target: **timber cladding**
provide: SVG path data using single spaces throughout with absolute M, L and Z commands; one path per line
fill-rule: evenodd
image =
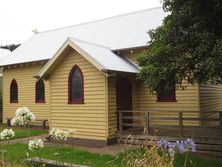
M 28 107 L 36 116 L 38 118 L 50 120 L 50 108 L 49 87 L 49 83 L 48 81 L 44 81 L 45 87 L 45 103 L 36 103 L 35 100 L 35 88 L 36 82 L 37 80 L 32 76 L 35 74 L 40 71 L 40 69 L 44 66 L 42 65 L 31 65 L 27 66 L 19 67 L 13 68 L 13 67 L 9 69 L 5 68 L 3 71 L 3 109 L 3 120 L 4 124 L 6 122 L 6 118 L 12 118 L 15 116 L 15 112 L 18 107 Z M 10 86 L 11 82 L 14 78 L 17 82 L 18 88 L 18 103 L 10 103 Z
M 75 129 L 76 131 L 75 137 L 83 139 L 106 140 L 107 138 L 106 98 L 105 84 L 106 78 L 103 72 L 100 71 L 84 58 L 75 51 L 74 50 L 70 53 L 65 55 L 62 61 L 56 67 L 54 71 L 50 74 L 49 79 L 50 83 L 51 105 L 51 128 L 71 129 Z M 84 104 L 68 104 L 68 79 L 70 71 L 74 65 L 78 65 L 81 70 L 83 75 L 84 85 Z
M 201 111 L 222 111 L 222 84 L 215 85 L 209 84 L 207 85 L 201 85 L 199 86 L 200 90 L 200 107 Z

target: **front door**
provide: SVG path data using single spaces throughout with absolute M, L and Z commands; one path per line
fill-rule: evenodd
M 122 78 L 118 80 L 116 87 L 116 92 L 117 106 L 117 110 L 132 110 L 132 90 L 130 80 L 127 78 Z M 125 123 L 131 123 L 133 122 L 132 119 L 123 119 L 122 122 Z M 125 112 L 127 113 L 123 113 L 122 116 L 132 116 L 132 112 Z M 119 116 L 117 112 L 117 126 L 119 130 Z M 123 126 L 123 129 L 127 129 L 131 127 L 129 126 Z

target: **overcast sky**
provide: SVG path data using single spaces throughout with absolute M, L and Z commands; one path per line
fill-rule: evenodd
M 117 15 L 131 12 L 155 7 L 157 6 L 161 6 L 160 0 L 0 0 L 0 45 L 13 44 L 23 43 L 34 34 L 32 30 L 36 29 L 41 32 L 47 30 L 61 27 L 68 26 L 104 18 Z

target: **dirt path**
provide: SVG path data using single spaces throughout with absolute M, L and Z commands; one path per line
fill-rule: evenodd
M 135 148 L 139 146 L 134 145 L 130 146 L 131 145 L 125 145 L 116 143 L 116 144 L 106 146 L 102 147 L 92 147 L 77 145 L 76 146 L 75 142 L 73 146 L 69 144 L 66 144 L 63 146 L 68 147 L 75 147 L 77 149 L 87 151 L 92 153 L 105 154 L 109 154 L 115 156 L 120 153 L 131 148 Z M 45 146 L 52 147 L 56 147 L 60 146 L 59 143 L 49 142 L 44 142 Z

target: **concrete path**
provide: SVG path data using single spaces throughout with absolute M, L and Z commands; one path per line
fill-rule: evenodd
M 92 153 L 105 154 L 109 154 L 113 156 L 115 156 L 120 153 L 131 148 L 135 148 L 136 146 L 134 145 L 132 146 L 120 144 L 115 144 L 107 146 L 101 147 L 92 147 L 76 145 L 74 144 L 73 146 L 66 144 L 65 143 L 64 147 L 73 147 L 77 149 L 87 151 Z M 47 146 L 52 147 L 58 147 L 59 145 L 59 143 L 47 142 L 43 143 Z

